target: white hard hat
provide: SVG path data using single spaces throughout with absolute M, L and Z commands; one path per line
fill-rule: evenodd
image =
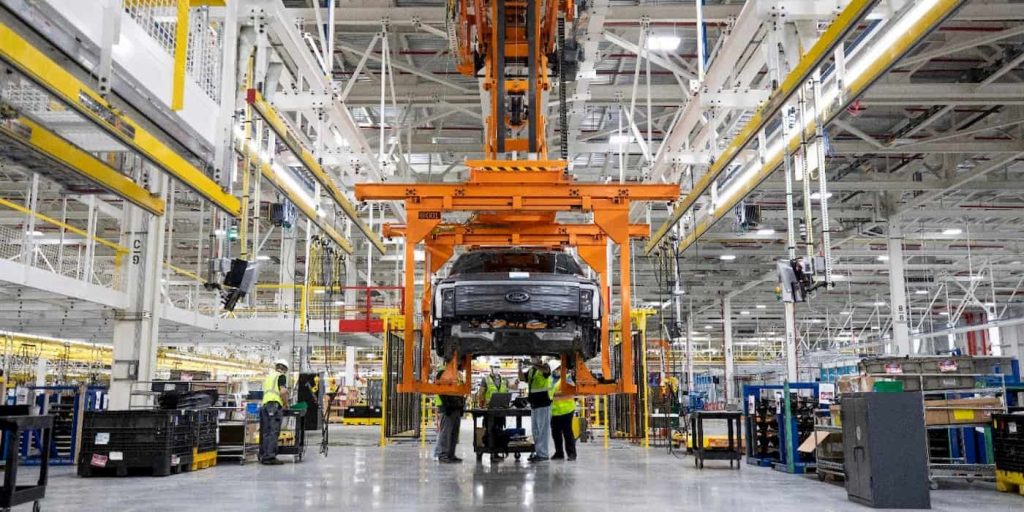
M 275 368 L 277 366 L 282 366 L 286 368 L 287 369 L 289 368 L 289 364 L 287 360 L 283 359 L 278 359 L 274 361 Z
M 558 359 L 553 359 L 548 363 L 552 372 L 559 369 L 561 365 L 561 361 Z

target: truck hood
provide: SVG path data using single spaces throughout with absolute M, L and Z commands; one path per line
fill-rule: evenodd
M 442 284 L 483 281 L 502 281 L 530 283 L 545 282 L 568 282 L 592 284 L 598 284 L 596 280 L 588 279 L 584 277 L 570 274 L 538 273 L 516 272 L 495 272 L 493 273 L 484 273 L 464 274 L 449 276 L 441 281 Z

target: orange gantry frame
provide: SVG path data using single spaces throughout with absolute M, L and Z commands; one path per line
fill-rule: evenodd
M 464 183 L 440 184 L 408 184 L 372 183 L 356 184 L 357 200 L 403 200 L 406 209 L 407 225 L 386 228 L 385 236 L 405 236 L 405 288 L 410 291 L 404 295 L 405 329 L 403 367 L 399 390 L 405 392 L 467 394 L 471 386 L 470 371 L 472 354 L 459 354 L 450 361 L 442 375 L 433 382 L 429 380 L 431 353 L 429 306 L 431 277 L 452 255 L 456 246 L 574 246 L 583 260 L 600 275 L 605 310 L 602 325 L 602 371 L 605 378 L 600 380 L 589 371 L 580 357 L 575 357 L 576 389 L 563 382 L 567 391 L 580 394 L 636 393 L 636 383 L 633 377 L 633 350 L 630 315 L 630 239 L 649 236 L 649 226 L 629 224 L 629 208 L 634 201 L 668 201 L 678 198 L 678 186 L 671 184 L 604 184 L 575 182 L 566 174 L 564 161 L 468 161 L 470 179 Z M 610 306 L 606 243 L 607 238 L 620 246 L 620 288 L 622 343 L 622 367 L 618 381 L 607 379 L 612 373 L 607 329 Z M 426 272 L 422 308 L 423 317 L 420 368 L 415 368 L 415 345 L 414 248 L 423 241 L 426 249 Z M 559 210 L 593 213 L 594 225 L 555 224 L 554 217 Z M 442 224 L 443 213 L 456 211 L 477 212 L 469 225 Z M 460 362 L 466 377 L 459 383 L 458 376 Z M 569 356 L 563 355 L 563 362 L 568 368 Z

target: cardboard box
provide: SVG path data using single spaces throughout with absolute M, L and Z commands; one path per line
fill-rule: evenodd
M 993 413 L 997 413 L 1003 410 L 1002 400 L 996 397 L 980 397 L 976 398 L 969 398 L 946 400 L 925 400 L 926 413 L 925 418 L 926 425 L 943 425 L 989 423 Z
M 814 431 L 798 446 L 798 452 L 803 453 L 814 453 L 818 445 L 826 439 L 830 433 L 828 432 Z

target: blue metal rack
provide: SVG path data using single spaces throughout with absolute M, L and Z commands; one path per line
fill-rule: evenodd
M 34 405 L 37 411 L 54 416 L 53 437 L 48 458 L 51 465 L 76 465 L 75 455 L 79 440 L 77 436 L 84 412 L 101 410 L 105 409 L 107 388 L 102 386 L 88 386 L 83 389 L 79 386 L 39 386 L 29 388 L 29 394 L 37 394 Z M 27 466 L 40 465 L 42 461 L 42 438 L 38 430 L 26 430 L 21 433 L 22 437 L 20 453 L 21 464 Z
M 819 392 L 818 383 L 792 383 L 780 385 L 744 385 L 743 390 L 743 408 L 745 419 L 747 464 L 763 466 L 793 473 L 802 473 L 814 467 L 813 463 L 802 459 L 797 449 L 800 442 L 796 435 L 797 429 L 797 419 L 791 414 L 790 393 L 809 389 L 816 403 Z M 757 423 L 759 419 L 757 412 L 757 403 L 762 397 L 764 391 L 780 392 L 783 398 L 770 421 L 775 430 L 777 452 L 777 456 L 758 456 L 758 446 Z

